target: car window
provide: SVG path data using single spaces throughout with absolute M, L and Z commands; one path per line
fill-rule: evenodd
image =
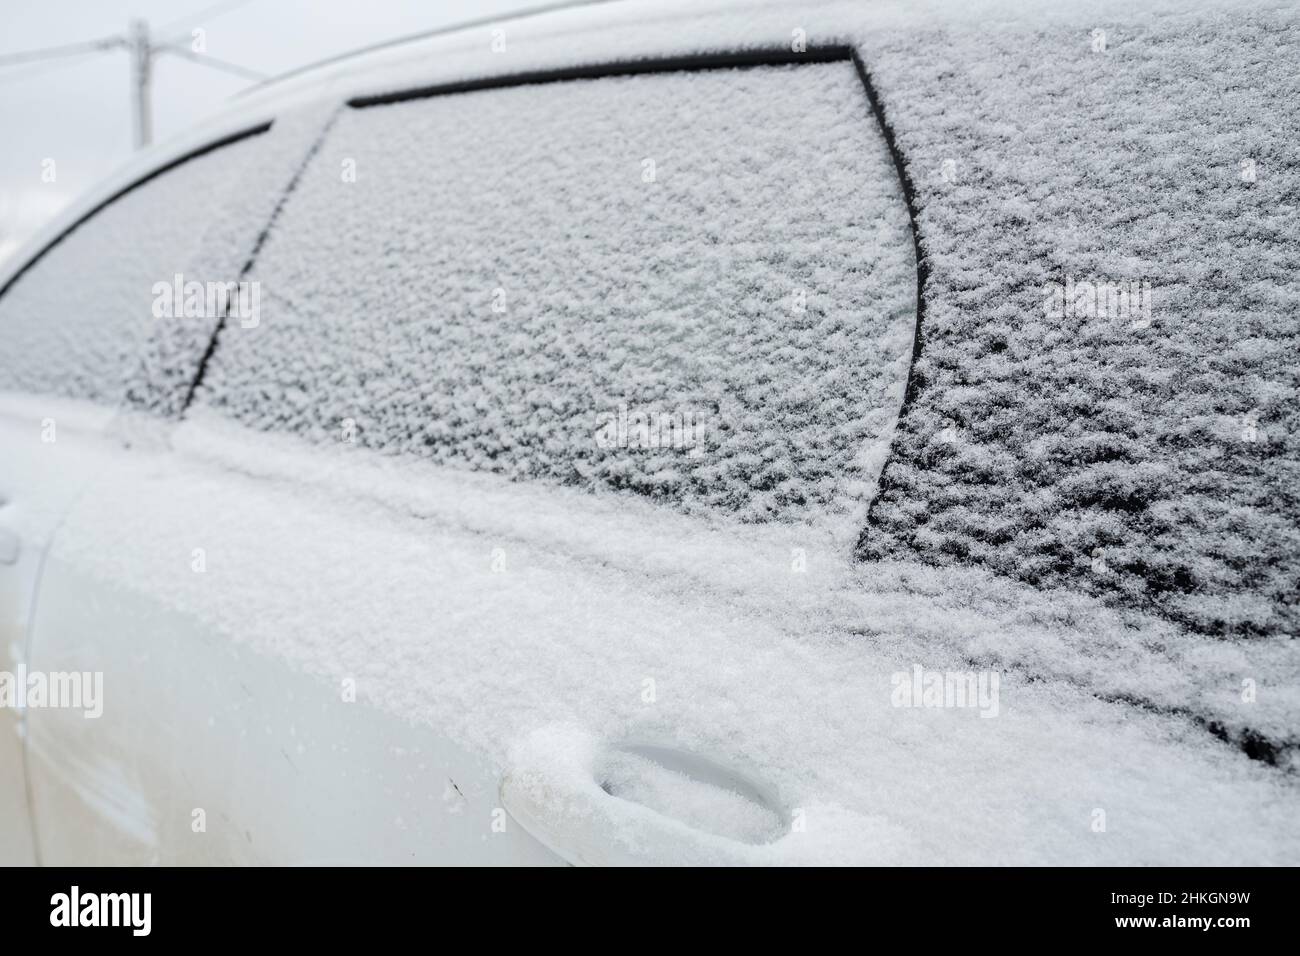
M 227 323 L 195 401 L 249 425 L 510 476 L 634 492 L 690 509 L 721 511 L 746 520 L 791 520 L 848 510 L 871 486 L 901 399 L 915 320 L 916 268 L 905 206 L 895 170 L 852 64 L 837 62 L 602 78 L 444 95 L 344 111 L 279 218 L 250 275 L 260 284 L 262 319 L 253 329 Z
M 246 135 L 176 164 L 130 188 L 59 238 L 12 280 L 0 298 L 0 389 L 85 399 L 110 404 L 121 398 L 123 385 L 153 324 L 160 320 L 155 306 L 162 284 L 175 287 L 177 275 L 185 282 L 236 278 L 223 267 L 218 277 L 210 266 L 200 266 L 200 253 L 215 223 L 230 214 L 221 199 L 249 182 L 249 165 L 258 154 L 263 136 Z

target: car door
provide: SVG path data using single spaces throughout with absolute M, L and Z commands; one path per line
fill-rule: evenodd
M 766 562 L 720 580 L 802 582 L 808 553 L 848 553 L 901 401 L 915 318 L 915 265 L 900 188 L 853 66 L 843 54 L 826 63 L 764 63 L 539 83 L 350 103 L 312 143 L 240 277 L 249 284 L 238 306 L 215 318 L 212 345 L 177 410 L 153 436 L 95 459 L 96 482 L 75 503 L 49 552 L 34 620 L 34 659 L 43 669 L 103 674 L 104 714 L 92 723 L 65 709 L 30 715 L 31 787 L 41 854 L 49 862 L 178 863 L 418 862 L 549 863 L 637 858 L 634 849 L 558 847 L 536 816 L 526 741 L 563 716 L 660 740 L 705 732 L 667 688 L 661 705 L 653 665 L 638 656 L 636 633 L 778 632 L 722 603 L 683 608 L 671 591 L 685 546 L 701 565 Z M 701 853 L 775 839 L 790 823 L 760 774 L 738 832 L 724 802 L 704 814 Z M 662 743 L 630 743 L 631 779 L 608 787 L 647 791 L 638 755 L 664 752 Z M 162 359 L 147 362 L 143 395 L 173 395 Z M 737 771 L 693 764 L 696 777 L 735 782 Z M 132 413 L 132 434 L 150 434 L 148 406 Z M 639 597 L 628 585 L 646 575 L 651 559 L 655 584 Z M 647 540 L 668 550 L 648 560 L 634 543 Z

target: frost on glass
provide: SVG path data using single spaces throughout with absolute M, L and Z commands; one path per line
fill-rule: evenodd
M 901 397 L 914 328 L 916 275 L 907 216 L 895 172 L 852 65 L 838 63 L 600 79 L 451 95 L 343 113 L 305 174 L 256 261 L 263 316 L 258 328 L 225 327 L 198 399 L 247 424 L 509 476 L 625 491 L 760 522 L 850 513 L 873 485 Z
M 1295 72 L 1277 69 L 1300 52 L 1300 27 L 1293 12 L 1262 11 L 1221 20 L 1190 12 L 1142 18 L 1143 25 L 1082 32 L 1056 27 L 1035 37 L 971 28 L 875 34 L 863 53 L 888 83 L 890 116 L 904 154 L 915 159 L 921 232 L 929 268 L 916 400 L 905 413 L 864 540 L 863 557 L 919 557 L 933 564 L 975 563 L 1037 586 L 1077 588 L 1160 611 L 1203 631 L 1264 636 L 1300 633 L 1300 369 L 1296 362 L 1300 312 L 1300 167 L 1294 159 L 1300 95 Z M 1149 310 L 1058 309 L 1050 296 L 1068 281 L 1076 292 L 1090 284 L 1141 283 L 1151 291 Z
M 215 271 L 200 253 L 213 245 L 210 237 L 231 217 L 230 196 L 250 192 L 251 166 L 261 151 L 262 136 L 254 136 L 210 151 L 159 175 L 118 198 L 49 248 L 0 298 L 0 390 L 57 395 L 114 404 L 122 397 L 125 380 L 136 371 L 143 346 L 159 322 L 152 310 L 156 282 L 172 283 L 176 274 L 204 282 L 236 279 L 226 265 Z

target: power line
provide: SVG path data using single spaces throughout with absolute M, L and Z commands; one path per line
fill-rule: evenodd
M 0 67 L 35 61 L 101 51 L 124 46 L 126 41 L 119 35 L 96 40 L 0 55 Z
M 13 70 L 0 74 L 0 85 L 11 83 L 33 78 L 53 71 L 85 64 L 96 54 L 90 53 L 84 53 L 70 58 L 62 58 L 55 62 L 40 62 L 28 63 L 25 67 Z
M 157 29 L 158 34 L 165 35 L 172 30 L 183 26 L 191 28 L 201 20 L 211 20 L 248 4 L 253 0 L 225 0 L 225 2 L 213 4 L 185 17 L 179 18 L 163 25 Z
M 207 66 L 249 79 L 258 81 L 267 79 L 268 75 L 220 59 L 179 46 L 155 47 L 158 52 L 168 52 Z

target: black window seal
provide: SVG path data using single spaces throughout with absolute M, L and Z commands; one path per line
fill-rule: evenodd
M 288 202 L 298 187 L 309 166 L 322 148 L 334 124 L 341 113 L 341 109 L 335 109 L 316 135 L 312 143 L 300 160 L 289 182 L 280 194 L 268 219 L 256 237 L 252 248 L 239 273 L 239 281 L 243 280 L 252 272 L 260 253 Z M 206 376 L 207 370 L 227 325 L 228 313 L 223 311 L 212 330 L 194 375 L 187 388 L 177 416 L 184 418 Z
M 765 48 L 680 55 L 665 57 L 610 61 L 576 66 L 502 74 L 466 80 L 452 81 L 390 92 L 357 96 L 346 101 L 349 108 L 360 109 L 445 95 L 589 79 L 675 72 L 697 72 L 713 70 L 848 61 L 855 59 L 855 51 L 848 45 L 809 46 L 803 53 L 784 48 Z
M 105 209 L 135 190 L 182 165 L 223 148 L 267 132 L 271 129 L 274 121 L 267 121 L 208 142 L 193 149 L 151 170 L 119 189 L 84 213 L 31 256 L 0 288 L 0 301 L 17 282 L 52 250 L 78 229 Z

